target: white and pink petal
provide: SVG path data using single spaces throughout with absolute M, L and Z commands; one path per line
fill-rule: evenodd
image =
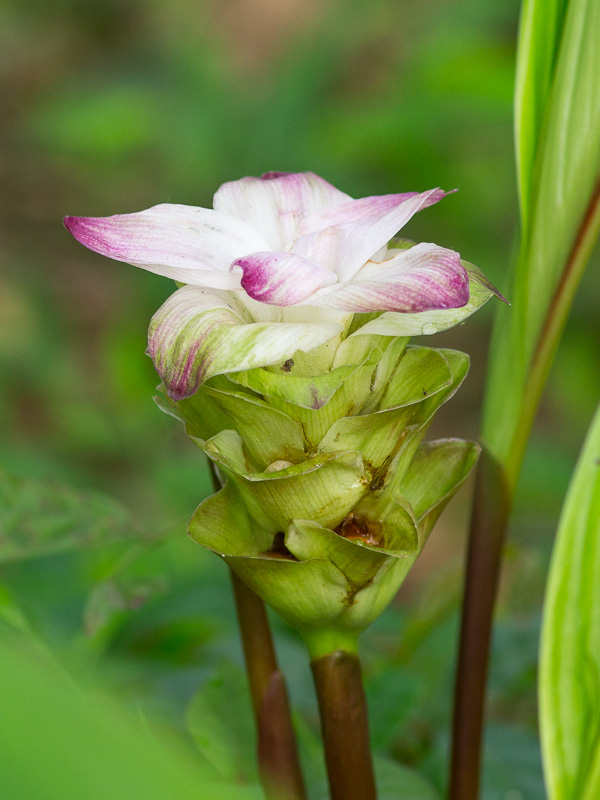
M 367 197 L 351 200 L 310 214 L 303 219 L 299 229 L 300 236 L 320 231 L 330 226 L 367 221 L 381 216 L 396 208 L 407 200 L 418 195 L 418 191 L 409 193 L 391 194 Z M 436 189 L 429 196 L 422 207 L 426 207 L 440 201 L 447 193 L 440 189 Z
M 250 297 L 263 303 L 280 306 L 290 306 L 298 304 L 313 295 L 317 290 L 336 283 L 337 277 L 334 273 L 298 255 L 292 253 L 267 251 L 256 253 L 240 258 L 233 262 L 231 269 L 242 272 L 241 285 Z
M 175 204 L 161 204 L 140 212 L 96 218 L 65 217 L 65 225 L 71 234 L 86 247 L 103 255 L 185 283 L 211 288 L 240 289 L 239 276 L 230 272 L 229 268 L 233 260 L 247 253 L 268 248 L 260 234 L 241 221 L 209 209 Z
M 367 335 L 401 337 L 407 337 L 423 335 L 431 335 L 451 328 L 461 323 L 480 308 L 494 295 L 504 302 L 507 302 L 477 267 L 467 262 L 462 262 L 469 279 L 469 300 L 467 304 L 461 307 L 446 309 L 437 309 L 415 313 L 386 312 L 374 319 L 368 321 L 351 335 L 350 340 L 354 337 Z
M 185 286 L 174 293 L 153 316 L 149 330 L 149 353 L 172 399 L 179 400 L 192 395 L 204 381 L 215 375 L 273 365 L 291 358 L 295 352 L 313 350 L 341 333 L 342 327 L 334 322 L 310 323 L 248 323 L 243 317 L 234 295 L 229 301 L 223 292 L 219 295 L 208 293 L 194 286 Z
M 407 250 L 400 251 L 390 259 L 380 262 L 368 262 L 351 280 L 320 291 L 306 302 L 354 313 L 367 313 L 385 311 L 408 313 L 419 313 L 432 310 L 464 307 L 469 301 L 469 283 L 467 274 L 458 254 L 451 250 L 427 243 L 421 243 Z
M 244 221 L 265 238 L 270 249 L 282 250 L 296 238 L 298 226 L 304 217 L 316 211 L 347 202 L 351 198 L 314 173 L 292 173 L 270 172 L 260 178 L 248 177 L 223 184 L 215 193 L 213 205 L 217 211 Z M 257 251 L 265 248 L 252 248 Z
M 388 211 L 383 203 L 381 211 L 372 210 L 374 215 L 355 222 L 345 222 L 327 227 L 317 232 L 308 234 L 300 238 L 294 243 L 292 251 L 331 270 L 336 272 L 340 281 L 348 281 L 420 210 L 440 200 L 445 194 L 439 189 L 434 189 L 403 199 L 403 195 L 395 196 L 401 199 Z

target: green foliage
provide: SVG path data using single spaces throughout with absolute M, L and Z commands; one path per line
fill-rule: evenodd
M 597 614 L 600 603 L 600 408 L 591 427 L 568 492 L 559 526 L 546 593 L 540 660 L 540 719 L 546 780 L 550 800 L 590 800 L 600 795 L 600 621 Z
M 121 797 L 131 800 L 162 800 L 173 797 L 192 800 L 202 796 L 223 800 L 240 800 L 250 797 L 247 787 L 237 787 L 219 779 L 207 763 L 191 757 L 176 739 L 164 731 L 153 730 L 140 718 L 134 719 L 107 696 L 84 689 L 34 640 L 8 633 L 5 628 L 0 628 L 0 706 L 2 710 L 0 781 L 4 794 L 12 800 L 73 800 L 84 797 L 90 800 L 106 800 Z
M 406 768 L 393 761 L 379 757 L 375 759 L 375 768 L 378 790 L 378 797 L 382 800 L 439 800 L 439 796 L 429 783 L 415 772 Z
M 0 584 L 0 623 L 7 625 L 16 630 L 26 633 L 30 631 L 30 625 L 25 615 L 22 610 L 15 601 L 13 596 L 6 586 Z
M 102 543 L 142 537 L 127 513 L 118 503 L 97 493 L 77 491 L 59 482 L 43 481 L 10 476 L 6 471 L 0 469 L 0 562 L 25 559 L 76 548 L 93 546 Z
M 91 637 L 97 636 L 101 632 L 106 635 L 107 629 L 114 628 L 124 613 L 137 610 L 154 595 L 166 591 L 167 583 L 165 578 L 142 576 L 125 576 L 117 574 L 112 575 L 99 583 L 93 588 L 89 596 L 84 610 L 83 621 L 86 634 Z
M 259 792 L 256 753 L 256 730 L 251 707 L 247 678 L 243 670 L 225 662 L 218 669 L 195 694 L 187 711 L 187 722 L 189 730 L 198 748 L 204 757 L 224 780 L 244 784 L 256 784 Z
M 536 158 L 541 136 L 543 123 L 553 82 L 565 13 L 569 0 L 524 0 L 521 13 L 521 27 L 519 36 L 515 93 L 515 133 L 517 164 L 517 172 L 523 227 L 527 226 Z
M 488 729 L 485 755 L 486 763 L 484 778 L 484 797 L 488 800 L 506 800 L 506 798 L 524 798 L 528 800 L 546 800 L 546 796 L 540 776 L 540 758 L 538 738 L 535 731 L 526 729 L 522 727 L 504 723 L 495 723 Z
M 567 4 L 543 0 L 530 0 L 524 10 L 518 54 L 516 108 L 522 224 L 520 252 L 509 297 L 513 307 L 499 310 L 492 348 L 484 421 L 483 435 L 493 454 L 503 462 L 510 462 L 509 477 L 513 481 L 518 470 L 530 424 L 577 285 L 589 257 L 600 226 L 600 206 L 596 196 L 600 170 L 600 4 L 595 0 L 572 0 Z M 578 249 L 573 249 L 579 237 Z

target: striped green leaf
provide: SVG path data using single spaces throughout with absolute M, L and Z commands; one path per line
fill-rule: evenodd
M 529 0 L 525 7 L 520 37 L 517 91 L 517 150 L 519 154 L 519 179 L 523 210 L 521 248 L 509 296 L 512 308 L 499 308 L 493 342 L 483 430 L 484 439 L 492 454 L 502 462 L 514 461 L 510 471 L 516 472 L 528 430 L 577 284 L 589 257 L 600 226 L 600 206 L 598 190 L 600 166 L 600 0 Z
M 549 800 L 593 800 L 600 797 L 600 412 L 599 408 L 580 457 L 565 503 L 554 548 L 546 595 L 542 634 L 539 689 L 541 730 L 545 774 Z
M 549 95 L 552 87 L 563 23 L 568 0 L 525 0 L 522 6 L 515 91 L 515 132 L 518 185 L 522 216 L 525 228 L 528 215 L 533 172 L 539 140 Z

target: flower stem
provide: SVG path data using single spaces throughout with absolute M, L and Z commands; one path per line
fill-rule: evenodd
M 366 699 L 362 682 L 360 660 L 356 654 L 341 649 L 314 659 L 311 664 L 319 705 L 331 800 L 376 800 L 376 789 L 369 740 Z
M 278 665 L 273 641 L 265 606 L 261 598 L 230 570 L 237 615 L 258 735 L 258 762 L 261 781 L 267 800 L 306 800 L 306 793 L 300 765 L 285 681 Z M 208 462 L 215 491 L 221 489 L 221 483 L 212 462 Z
M 298 755 L 285 682 L 278 666 L 264 602 L 231 571 L 231 576 L 251 695 L 258 733 L 258 759 L 261 779 L 267 800 L 305 800 L 306 795 Z
M 505 532 L 512 500 L 502 466 L 484 448 L 480 458 L 474 496 L 463 602 L 463 609 L 455 693 L 449 800 L 475 800 L 479 795 L 480 754 L 493 612 L 497 590 Z

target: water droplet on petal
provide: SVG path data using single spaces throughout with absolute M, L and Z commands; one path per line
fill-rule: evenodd
M 436 333 L 437 331 L 437 327 L 435 324 L 431 323 L 427 323 L 423 325 L 422 330 L 422 334 L 425 335 L 431 335 Z

